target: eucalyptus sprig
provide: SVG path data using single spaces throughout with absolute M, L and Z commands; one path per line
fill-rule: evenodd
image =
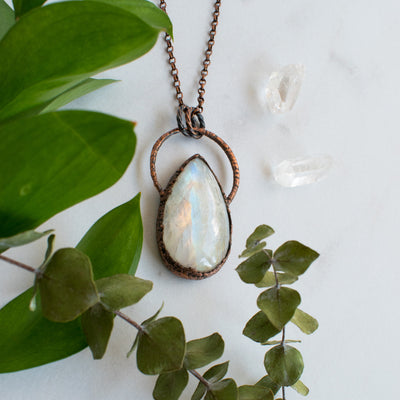
M 243 334 L 256 342 L 273 347 L 265 354 L 264 365 L 268 375 L 255 385 L 268 387 L 275 395 L 281 388 L 282 392 L 282 399 L 285 399 L 285 388 L 290 386 L 302 395 L 307 395 L 310 391 L 300 380 L 304 367 L 302 355 L 296 348 L 290 345 L 299 341 L 286 338 L 286 325 L 291 322 L 298 326 L 305 334 L 312 334 L 318 327 L 318 322 L 308 314 L 298 308 L 301 302 L 301 296 L 297 291 L 286 286 L 296 282 L 299 278 L 319 256 L 317 252 L 296 241 L 289 241 L 283 244 L 275 251 L 266 248 L 267 244 L 264 240 L 273 234 L 274 230 L 265 224 L 257 227 L 247 240 L 245 249 L 240 256 L 248 258 L 238 266 L 236 270 L 244 283 L 253 284 L 259 288 L 268 288 L 258 296 L 257 305 L 260 311 L 250 319 L 243 330 Z M 278 334 L 282 335 L 280 340 L 270 340 Z M 258 397 L 247 397 L 252 400 Z

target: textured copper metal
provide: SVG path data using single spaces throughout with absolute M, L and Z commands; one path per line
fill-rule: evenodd
M 227 205 L 230 205 L 238 190 L 240 179 L 240 173 L 237 160 L 233 152 L 226 142 L 225 142 L 217 135 L 205 129 L 199 128 L 194 128 L 202 137 L 204 136 L 209 138 L 219 145 L 225 153 L 229 160 L 233 171 L 233 183 L 231 191 L 226 198 Z M 182 132 L 178 129 L 173 129 L 160 137 L 153 146 L 150 158 L 150 171 L 153 182 L 159 193 L 161 198 L 166 194 L 159 182 L 156 171 L 156 163 L 158 152 L 165 141 L 169 138 Z
M 184 162 L 171 178 L 165 190 L 161 194 L 160 203 L 156 227 L 156 237 L 161 257 L 164 263 L 169 270 L 179 277 L 191 280 L 201 280 L 211 276 L 218 272 L 225 262 L 229 255 L 231 247 L 232 229 L 232 225 L 228 201 L 218 179 L 204 158 L 197 154 L 196 154 Z M 192 268 L 184 266 L 174 260 L 170 255 L 165 246 L 163 239 L 164 225 L 163 226 L 165 205 L 176 181 L 181 173 L 189 162 L 196 158 L 199 158 L 209 167 L 215 178 L 218 184 L 226 204 L 229 221 L 229 229 L 230 233 L 229 246 L 226 254 L 222 261 L 210 271 L 200 272 Z M 156 187 L 158 187 L 155 182 Z
M 203 67 L 201 71 L 201 76 L 199 80 L 198 97 L 198 104 L 195 110 L 199 113 L 203 112 L 206 78 L 208 74 L 208 69 L 211 62 L 210 60 L 215 42 L 216 30 L 218 23 L 220 12 L 221 0 L 215 0 L 214 9 L 212 16 L 211 29 L 209 32 L 209 39 L 207 43 L 207 47 L 205 53 L 205 58 L 203 61 Z M 166 33 L 165 36 L 165 40 L 167 45 L 166 49 L 169 57 L 169 63 L 171 67 L 171 74 L 173 78 L 173 85 L 176 91 L 176 98 L 180 106 L 184 105 L 183 98 L 183 94 L 180 85 L 181 85 L 178 74 L 178 69 L 176 65 L 176 59 L 173 52 L 174 48 L 172 44 L 172 40 L 170 35 Z M 166 13 L 166 0 L 160 0 L 160 8 Z

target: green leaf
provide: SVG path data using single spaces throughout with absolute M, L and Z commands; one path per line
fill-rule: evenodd
M 0 41 L 10 28 L 14 25 L 15 21 L 15 16 L 13 11 L 4 0 L 0 0 Z
M 98 113 L 81 111 L 61 111 L 18 120 L 0 127 L 0 236 L 11 236 L 34 228 L 59 212 L 104 190 L 116 182 L 122 175 L 132 159 L 136 142 L 132 124 L 128 121 Z
M 309 394 L 309 390 L 307 386 L 303 385 L 305 384 L 299 380 L 294 384 L 291 387 L 295 390 L 301 395 L 303 396 L 307 396 Z
M 267 388 L 272 391 L 274 395 L 280 390 L 281 386 L 277 385 L 270 377 L 271 376 L 267 375 L 262 378 L 256 383 L 256 386 L 261 386 L 265 388 Z
M 54 111 L 76 99 L 99 89 L 107 85 L 117 82 L 116 80 L 110 79 L 96 79 L 88 78 L 79 83 L 75 86 L 67 90 L 49 102 L 41 111 L 41 113 L 51 112 Z
M 237 385 L 233 379 L 226 379 L 219 382 L 214 383 L 210 385 L 210 389 L 207 393 L 205 397 L 206 400 L 237 400 L 238 391 L 237 390 Z
M 259 252 L 265 248 L 266 244 L 266 242 L 262 242 L 260 243 L 259 243 L 254 247 L 247 249 L 244 250 L 239 256 L 239 258 L 246 258 L 251 256 Z
M 160 12 L 160 8 L 155 5 L 149 1 L 143 0 L 98 0 L 114 6 L 120 7 L 132 13 L 138 17 L 149 25 L 158 30 L 163 30 L 167 32 L 173 38 L 173 29 L 172 24 L 166 13 Z
M 42 313 L 47 318 L 55 322 L 68 322 L 73 320 L 98 302 L 99 299 L 94 281 L 90 259 L 84 254 L 78 250 L 70 248 L 65 248 L 57 251 L 49 261 L 46 268 L 45 275 L 38 276 L 37 280 L 41 298 Z
M 269 249 L 265 251 L 261 251 L 255 254 L 240 264 L 236 269 L 242 281 L 246 283 L 256 283 L 262 280 L 265 274 L 271 265 L 271 259 L 272 253 Z
M 299 309 L 297 309 L 294 314 L 291 320 L 292 324 L 293 323 L 300 328 L 302 332 L 309 335 L 313 333 L 317 330 L 319 325 L 317 320 L 310 315 Z
M 144 321 L 143 320 L 142 325 L 145 325 L 156 320 L 162 310 L 164 306 L 164 301 L 162 304 L 155 314 L 150 317 Z
M 46 0 L 13 0 L 13 3 L 16 17 L 20 17 L 24 14 L 31 10 L 44 4 Z
M 200 382 L 196 388 L 196 389 L 191 398 L 191 400 L 201 400 L 204 396 L 207 390 L 205 386 L 205 385 Z
M 279 288 L 275 287 L 265 291 L 258 296 L 257 303 L 258 307 L 265 313 L 270 321 L 280 331 L 293 316 L 297 307 L 301 303 L 301 298 L 298 292 L 290 288 L 284 287 Z
M 255 286 L 259 288 L 267 287 L 271 287 L 276 285 L 275 275 L 274 272 L 268 271 L 267 271 L 262 280 L 258 282 Z M 298 280 L 297 276 L 286 273 L 277 273 L 278 282 L 282 285 L 288 284 L 292 284 Z
M 93 355 L 93 359 L 100 359 L 104 356 L 113 327 L 114 315 L 103 307 L 99 302 L 83 314 L 81 320 L 82 326 L 85 336 Z
M 298 276 L 303 274 L 309 267 L 319 256 L 319 254 L 310 248 L 305 246 L 297 241 L 289 241 L 285 243 L 275 251 L 274 256 L 275 261 L 274 265 L 276 269 L 285 272 Z
M 0 74 L 3 78 L 0 82 L 0 121 L 22 113 L 33 112 L 80 82 L 100 72 L 129 62 L 141 56 L 151 49 L 157 40 L 159 31 L 126 9 L 97 1 L 70 1 L 52 4 L 32 10 L 10 29 L 8 33 L 0 43 Z M 157 22 L 162 18 L 157 13 Z M 154 15 L 148 18 L 153 21 Z
M 0 310 L 0 373 L 17 371 L 38 366 L 64 358 L 76 353 L 88 346 L 79 319 L 68 323 L 53 323 L 42 316 L 39 302 L 35 312 L 29 312 L 29 304 L 33 295 L 33 290 L 29 289 Z M 136 196 L 133 200 L 111 211 L 94 224 L 77 247 L 89 255 L 92 261 L 94 276 L 98 279 L 112 274 L 134 272 L 141 251 L 142 235 L 140 213 L 139 196 Z M 117 222 L 115 227 L 113 221 Z
M 274 346 L 281 343 L 281 340 L 272 340 L 274 341 L 269 341 L 261 343 L 262 345 L 273 346 Z M 284 342 L 285 344 L 290 343 L 301 343 L 301 341 L 299 340 L 284 340 Z
M 300 352 L 296 349 L 287 345 L 278 345 L 266 353 L 264 363 L 266 370 L 273 381 L 281 386 L 289 386 L 293 385 L 298 381 L 302 374 L 304 367 L 303 359 Z
M 182 368 L 186 345 L 185 344 L 185 336 L 183 327 L 181 321 L 173 317 L 166 317 L 149 323 L 144 326 L 144 332 L 140 332 L 137 353 L 137 364 L 140 371 L 145 374 L 154 375 L 164 372 L 170 372 Z
M 270 389 L 255 385 L 256 386 L 245 385 L 238 388 L 238 400 L 274 400 L 274 395 L 272 391 Z
M 246 242 L 246 247 L 247 249 L 252 248 L 258 245 L 261 240 L 266 238 L 270 236 L 275 233 L 273 229 L 270 227 L 266 225 L 259 225 L 255 230 L 249 237 Z
M 102 303 L 111 310 L 119 310 L 134 304 L 141 300 L 152 288 L 153 284 L 151 281 L 145 280 L 126 274 L 121 274 L 101 279 L 96 281 L 96 286 Z
M 221 357 L 224 351 L 224 342 L 222 338 L 217 332 L 207 337 L 201 339 L 193 340 L 187 343 L 186 353 L 184 363 L 185 369 L 195 369 L 200 368 L 212 362 Z
M 251 339 L 256 342 L 263 343 L 280 332 L 280 330 L 275 327 L 269 320 L 265 313 L 262 311 L 260 311 L 251 318 L 247 323 L 243 331 L 243 334 Z
M 0 253 L 12 247 L 16 247 L 28 244 L 50 234 L 54 230 L 48 230 L 44 232 L 37 232 L 33 230 L 29 230 L 31 231 L 26 231 L 7 238 L 0 238 Z
M 208 370 L 206 372 L 203 376 L 208 382 L 213 383 L 217 382 L 224 378 L 228 370 L 229 365 L 229 361 L 216 365 L 212 367 Z
M 188 372 L 184 369 L 180 369 L 180 370 L 162 374 L 158 377 L 153 394 L 153 398 L 156 400 L 178 400 L 181 394 L 187 385 L 188 381 Z

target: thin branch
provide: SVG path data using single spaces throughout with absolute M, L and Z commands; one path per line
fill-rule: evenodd
M 19 267 L 20 268 L 24 269 L 32 273 L 38 273 L 38 271 L 34 268 L 18 261 L 11 259 L 2 255 L 0 255 L 0 259 L 8 263 Z
M 121 318 L 127 322 L 131 325 L 135 327 L 138 331 L 143 332 L 144 330 L 142 326 L 136 322 L 134 321 L 126 315 L 120 311 L 116 310 L 118 311 L 113 311 L 113 313 Z
M 282 386 L 282 400 L 286 400 L 285 393 L 285 386 Z
M 209 389 L 209 382 L 195 370 L 190 370 L 187 372 L 189 372 L 195 377 L 208 389 Z

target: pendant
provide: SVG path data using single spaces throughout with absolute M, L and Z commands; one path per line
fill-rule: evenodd
M 158 182 L 155 165 L 158 152 L 162 144 L 173 135 L 181 133 L 182 129 L 176 129 L 169 132 L 160 137 L 153 147 L 150 162 L 151 175 L 155 186 L 160 194 L 160 203 L 156 227 L 157 241 L 161 257 L 167 268 L 180 277 L 195 280 L 204 279 L 218 272 L 228 257 L 231 245 L 232 227 L 229 206 L 237 191 L 239 183 L 239 170 L 237 161 L 232 151 L 226 143 L 216 135 L 204 129 L 191 127 L 195 133 L 194 138 L 208 137 L 216 143 L 223 149 L 231 164 L 234 177 L 233 187 L 230 194 L 226 196 L 216 176 L 204 158 L 197 154 L 186 160 L 170 179 L 167 186 L 164 190 Z

